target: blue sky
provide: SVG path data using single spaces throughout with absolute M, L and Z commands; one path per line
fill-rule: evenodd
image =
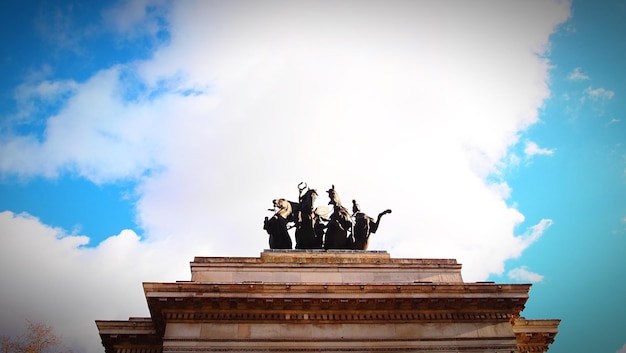
M 393 209 L 370 244 L 372 250 L 388 250 L 393 257 L 454 257 L 463 264 L 465 280 L 534 283 L 524 314 L 527 319 L 558 318 L 563 320 L 551 352 L 626 352 L 626 334 L 619 320 L 624 317 L 626 230 L 626 69 L 626 4 L 618 1 L 530 2 L 369 2 L 367 7 L 351 2 L 303 2 L 287 6 L 281 2 L 173 2 L 144 0 L 125 2 L 3 2 L 0 6 L 2 45 L 0 51 L 0 281 L 15 284 L 0 290 L 0 334 L 15 334 L 27 320 L 49 322 L 79 351 L 101 351 L 94 320 L 148 315 L 140 282 L 186 280 L 192 256 L 257 256 L 268 244 L 261 223 L 274 197 L 295 198 L 300 180 L 322 191 L 334 183 L 343 199 L 356 198 L 364 211 L 373 215 L 387 208 Z M 49 301 L 41 304 L 36 295 L 46 285 Z
M 625 311 L 620 302 L 626 291 L 621 270 L 626 264 L 623 253 L 626 249 L 625 228 L 626 201 L 624 144 L 626 140 L 626 130 L 623 123 L 626 104 L 622 96 L 626 86 L 626 72 L 622 69 L 626 51 L 622 38 L 626 24 L 625 4 L 617 2 L 574 2 L 572 6 L 572 16 L 562 29 L 552 36 L 549 57 L 553 66 L 550 72 L 551 97 L 540 111 L 542 122 L 529 130 L 529 135 L 540 144 L 549 145 L 555 152 L 549 159 L 535 161 L 507 179 L 513 191 L 512 198 L 529 220 L 535 217 L 549 217 L 555 222 L 548 235 L 525 252 L 523 256 L 507 263 L 507 267 L 522 264 L 531 268 L 543 267 L 543 281 L 534 284 L 525 315 L 562 318 L 559 336 L 550 351 L 601 351 L 608 352 L 617 351 L 626 333 L 618 322 Z M 491 276 L 495 280 L 506 280 L 502 277 Z

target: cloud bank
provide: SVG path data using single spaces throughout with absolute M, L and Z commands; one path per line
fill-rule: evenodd
M 58 177 L 70 172 L 100 184 L 130 179 L 137 180 L 137 218 L 145 236 L 141 240 L 133 230 L 124 230 L 93 248 L 86 248 L 87 237 L 68 236 L 64 230 L 49 228 L 30 215 L 0 214 L 2 280 L 16 284 L 2 289 L 1 313 L 0 322 L 5 327 L 21 313 L 49 318 L 65 337 L 89 351 L 101 350 L 93 320 L 147 315 L 140 282 L 188 279 L 188 262 L 195 256 L 256 256 L 269 245 L 261 223 L 273 198 L 296 199 L 299 181 L 324 192 L 333 183 L 343 200 L 357 199 L 364 212 L 374 215 L 387 208 L 393 209 L 371 241 L 371 250 L 388 250 L 393 257 L 453 257 L 463 263 L 466 281 L 484 280 L 490 273 L 502 274 L 505 260 L 517 257 L 543 234 L 552 221 L 544 220 L 529 229 L 519 229 L 525 217 L 507 202 L 509 188 L 502 176 L 511 152 L 526 129 L 538 121 L 537 111 L 548 96 L 548 36 L 570 15 L 568 2 L 235 2 L 177 2 L 157 12 L 168 19 L 170 40 L 149 59 L 107 67 L 83 82 L 61 81 L 31 85 L 31 91 L 20 93 L 25 100 L 63 98 L 63 108 L 46 119 L 43 137 L 5 133 L 0 138 L 0 171 L 5 175 Z M 104 13 L 118 32 L 139 30 L 142 23 L 153 24 L 147 12 L 133 7 L 131 15 L 112 22 L 119 7 Z M 38 300 L 45 287 L 45 301 Z M 535 154 L 548 151 L 536 147 Z

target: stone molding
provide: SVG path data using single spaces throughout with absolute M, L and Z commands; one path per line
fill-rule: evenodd
M 127 321 L 117 321 L 111 320 L 107 321 L 101 320 L 96 320 L 96 325 L 98 328 L 102 341 L 106 353 L 158 353 L 162 352 L 163 343 L 162 336 L 157 333 L 151 318 L 131 318 Z

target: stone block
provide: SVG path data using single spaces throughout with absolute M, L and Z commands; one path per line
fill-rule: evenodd
M 227 338 L 230 339 L 234 339 L 238 337 L 239 332 L 239 328 L 237 324 L 231 323 L 203 323 L 199 325 L 201 326 L 200 338 L 205 339 L 223 339 Z
M 168 338 L 172 337 L 190 339 L 196 339 L 200 338 L 201 334 L 201 325 L 193 323 L 172 323 L 167 326 L 164 336 L 164 338 Z

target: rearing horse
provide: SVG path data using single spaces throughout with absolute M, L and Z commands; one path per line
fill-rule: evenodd
M 324 228 L 322 212 L 317 209 L 313 210 L 313 205 L 317 196 L 316 189 L 309 189 L 305 182 L 298 185 L 299 193 L 299 202 L 297 203 L 282 198 L 273 200 L 275 214 L 272 218 L 265 217 L 264 228 L 269 235 L 269 244 L 271 249 L 292 249 L 292 242 L 288 231 L 291 227 L 287 225 L 292 222 L 295 223 L 295 227 L 296 249 L 309 249 L 322 248 Z M 304 189 L 308 191 L 303 194 Z
M 380 223 L 382 216 L 392 212 L 389 208 L 379 214 L 376 220 L 362 212 L 361 211 L 359 206 L 355 200 L 353 200 L 353 214 L 355 221 L 353 229 L 353 233 L 355 241 L 352 247 L 355 250 L 367 250 L 369 245 L 369 239 L 370 235 L 376 232 Z

